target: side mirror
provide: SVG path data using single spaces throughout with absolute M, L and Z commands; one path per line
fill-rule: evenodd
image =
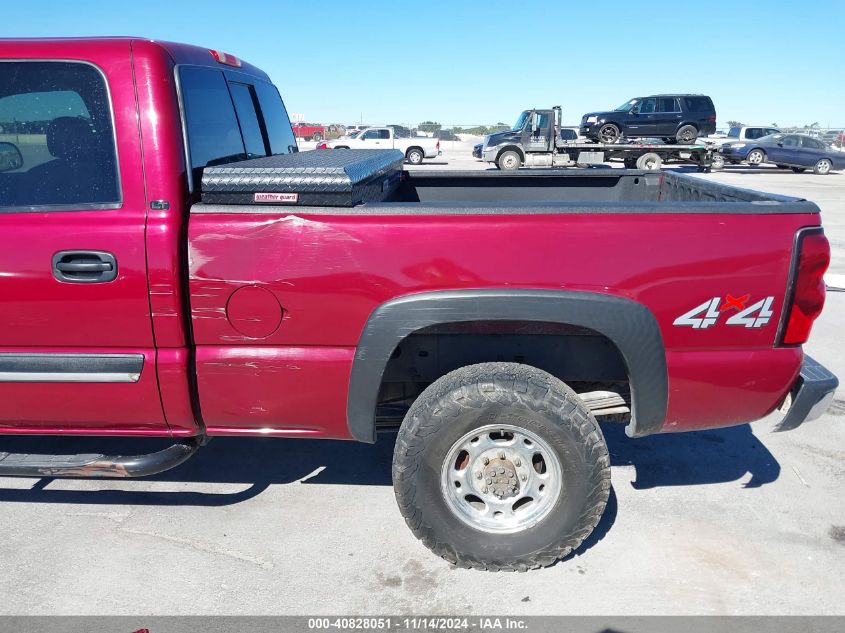
M 0 142 L 0 173 L 20 169 L 23 165 L 23 158 L 18 147 L 15 144 L 7 142 Z
M 639 114 L 639 110 L 638 106 L 633 106 L 629 112 L 630 114 L 635 115 Z
M 777 145 L 779 147 L 783 147 L 783 142 L 778 142 Z

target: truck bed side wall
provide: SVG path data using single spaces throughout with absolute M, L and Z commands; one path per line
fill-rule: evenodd
M 256 432 L 349 437 L 344 401 L 354 350 L 366 321 L 376 307 L 396 297 L 425 291 L 508 287 L 604 293 L 638 301 L 650 309 L 659 324 L 665 346 L 669 378 L 669 399 L 665 430 L 683 430 L 756 419 L 768 413 L 785 394 L 801 363 L 800 348 L 773 348 L 786 288 L 794 232 L 802 226 L 818 224 L 818 215 L 682 213 L 663 208 L 661 213 L 614 212 L 514 214 L 454 215 L 424 207 L 371 215 L 364 209 L 342 214 L 291 209 L 198 205 L 191 213 L 189 230 L 191 307 L 198 358 L 199 393 L 209 432 Z M 759 299 L 772 296 L 774 317 L 761 328 L 721 326 L 698 330 L 672 325 L 676 318 L 706 300 L 728 294 Z M 256 287 L 273 298 L 248 290 L 255 304 L 232 303 L 235 294 Z M 267 328 L 260 338 L 244 334 L 243 318 Z M 281 321 L 273 327 L 276 301 L 283 311 Z M 737 391 L 738 398 L 725 398 L 726 389 Z M 250 374 L 260 377 L 260 382 L 244 380 Z

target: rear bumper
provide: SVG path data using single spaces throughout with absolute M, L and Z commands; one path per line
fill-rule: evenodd
M 783 417 L 775 426 L 774 431 L 784 431 L 796 428 L 806 421 L 816 419 L 824 413 L 832 401 L 839 382 L 836 376 L 826 368 L 809 356 L 805 355 L 799 375 L 781 411 L 785 410 Z

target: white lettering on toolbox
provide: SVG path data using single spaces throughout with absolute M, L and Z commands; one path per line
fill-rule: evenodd
M 267 192 L 263 193 L 254 193 L 254 202 L 259 203 L 294 203 L 298 202 L 298 193 L 272 193 Z
M 715 297 L 704 302 L 680 316 L 672 324 L 679 327 L 687 326 L 696 329 L 706 329 L 716 324 L 723 313 L 734 309 L 737 313 L 732 315 L 724 322 L 730 326 L 743 326 L 747 328 L 761 328 L 769 323 L 773 315 L 771 308 L 774 301 L 774 296 L 766 297 L 746 307 L 751 295 L 745 294 L 737 297 L 727 294 L 724 300 L 720 297 Z

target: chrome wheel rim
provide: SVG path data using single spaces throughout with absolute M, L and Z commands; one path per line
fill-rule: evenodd
M 412 164 L 418 164 L 422 162 L 422 157 L 420 153 L 415 151 L 410 153 L 409 159 Z
M 750 164 L 757 165 L 762 162 L 762 155 L 759 151 L 755 150 L 750 153 L 748 157 L 748 161 Z
M 825 174 L 829 172 L 831 167 L 830 162 L 823 158 L 817 165 L 817 169 L 821 174 Z
M 506 168 L 511 169 L 517 167 L 517 160 L 515 156 L 509 153 L 504 159 L 503 163 Z
M 559 460 L 547 442 L 531 431 L 514 425 L 502 424 L 483 426 L 466 434 L 456 441 L 448 452 L 441 468 L 441 491 L 447 506 L 456 517 L 471 527 L 488 533 L 513 533 L 525 530 L 537 524 L 548 515 L 558 500 L 562 487 L 562 468 Z

